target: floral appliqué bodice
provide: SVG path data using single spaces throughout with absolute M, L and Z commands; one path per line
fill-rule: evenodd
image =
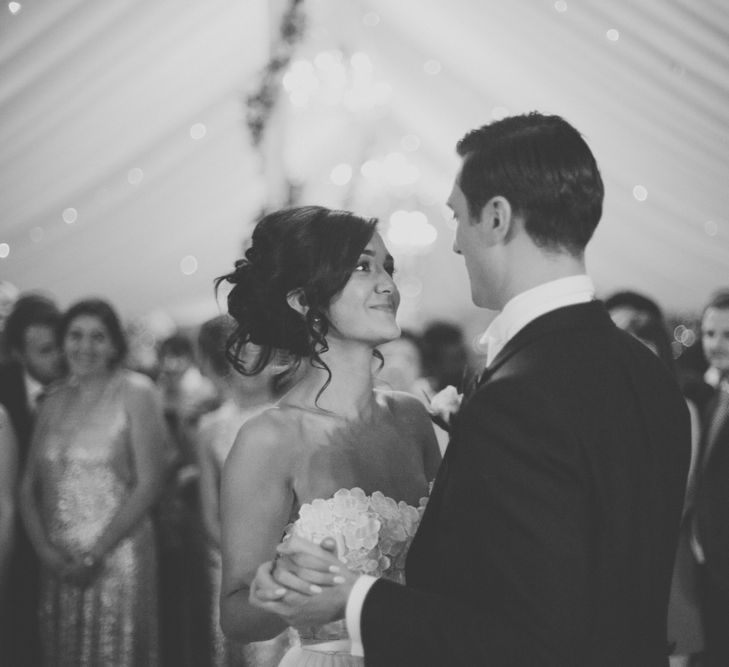
M 420 499 L 419 507 L 415 507 L 402 501 L 398 502 L 378 491 L 369 496 L 361 489 L 357 487 L 350 489 L 341 489 L 328 499 L 317 499 L 300 507 L 298 519 L 287 528 L 287 535 L 294 534 L 319 544 L 326 536 L 336 539 L 339 559 L 352 571 L 388 579 L 400 583 L 404 583 L 405 561 L 408 549 L 417 529 L 427 501 L 426 497 Z M 344 621 L 339 621 L 317 628 L 299 629 L 302 643 L 307 643 L 346 638 L 347 634 Z

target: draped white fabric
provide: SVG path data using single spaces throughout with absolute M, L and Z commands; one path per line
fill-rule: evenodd
M 273 127 L 293 178 L 301 181 L 302 202 L 354 207 L 386 220 L 394 209 L 421 210 L 439 233 L 429 253 L 402 256 L 400 277 L 408 281 L 402 316 L 414 325 L 436 315 L 461 320 L 472 317 L 463 262 L 451 253 L 452 234 L 442 209 L 457 163 L 453 145 L 465 130 L 501 114 L 537 110 L 561 114 L 582 130 L 599 160 L 607 188 L 604 217 L 587 260 L 600 294 L 619 288 L 640 288 L 670 310 L 696 310 L 711 291 L 729 282 L 729 6 L 722 0 L 657 0 L 652 2 L 581 0 L 396 0 L 304 0 L 309 23 L 300 58 L 328 49 L 368 54 L 374 78 L 389 85 L 389 98 L 378 112 L 315 107 L 297 112 L 290 109 Z M 46 288 L 64 304 L 87 294 L 106 295 L 126 317 L 163 308 L 182 324 L 196 323 L 216 310 L 211 280 L 228 269 L 266 196 L 258 154 L 251 146 L 245 122 L 245 94 L 255 86 L 270 49 L 270 4 L 261 0 L 117 0 L 25 0 L 0 7 L 0 242 L 8 245 L 0 262 L 0 276 L 23 289 Z M 402 149 L 403 136 L 418 136 L 417 150 L 404 151 L 420 175 L 417 182 L 384 190 L 360 176 L 360 164 Z M 355 176 L 346 186 L 331 184 L 330 173 L 339 162 L 353 166 Z

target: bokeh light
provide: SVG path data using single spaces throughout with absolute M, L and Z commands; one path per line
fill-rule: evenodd
M 414 251 L 426 249 L 437 240 L 437 229 L 429 223 L 427 217 L 419 211 L 396 210 L 390 215 L 387 238 L 394 248 L 406 251 Z
M 78 213 L 76 209 L 71 207 L 65 209 L 62 213 L 62 218 L 66 224 L 72 224 L 76 222 L 78 218 Z
M 350 182 L 352 175 L 352 166 L 346 163 L 342 163 L 335 166 L 332 170 L 330 176 L 330 180 L 336 185 L 343 186 Z
M 3 259 L 8 257 L 10 253 L 10 247 L 8 243 L 0 243 L 0 259 Z
M 714 220 L 709 220 L 704 223 L 704 230 L 707 235 L 712 237 L 718 235 L 718 225 Z
M 633 195 L 636 200 L 641 202 L 646 200 L 648 196 L 648 192 L 646 188 L 642 185 L 636 185 L 633 189 Z
M 130 185 L 137 185 L 142 182 L 144 177 L 144 173 L 142 169 L 138 167 L 134 167 L 128 171 L 127 179 Z
M 186 255 L 180 262 L 180 271 L 185 275 L 193 275 L 198 269 L 198 262 L 196 258 L 192 255 Z
M 202 123 L 194 123 L 190 128 L 190 135 L 192 139 L 197 140 L 201 139 L 205 137 L 207 131 L 206 126 Z

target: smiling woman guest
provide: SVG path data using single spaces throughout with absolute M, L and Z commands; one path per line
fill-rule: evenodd
M 21 491 L 21 508 L 27 529 L 42 564 L 40 616 L 43 664 L 83 666 L 157 664 L 157 605 L 155 544 L 150 512 L 163 478 L 163 454 L 166 435 L 161 406 L 152 383 L 145 377 L 122 368 L 127 346 L 118 316 L 107 302 L 89 298 L 72 305 L 61 320 L 58 335 L 69 370 L 69 378 L 49 392 L 40 409 Z

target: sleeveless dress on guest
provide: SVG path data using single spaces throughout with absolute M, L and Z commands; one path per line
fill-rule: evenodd
M 329 500 L 318 499 L 301 507 L 297 521 L 286 530 L 318 543 L 328 535 L 337 541 L 339 556 L 350 570 L 405 583 L 404 569 L 407 552 L 420 520 L 427 498 L 421 499 L 419 508 L 388 498 L 378 491 L 367 497 L 360 488 L 341 489 Z M 352 655 L 345 620 L 340 620 L 323 626 L 301 629 L 297 632 L 299 645 L 289 649 L 278 667 L 364 667 L 364 658 Z
M 45 402 L 48 412 L 39 425 L 39 438 L 43 441 L 40 462 L 40 513 L 51 542 L 69 552 L 84 552 L 93 547 L 135 484 L 129 422 L 124 405 L 125 385 L 140 381 L 130 371 L 118 371 L 87 411 L 70 413 L 69 409 L 77 396 L 77 388 L 70 382 L 63 385 Z M 84 589 L 61 581 L 45 568 L 41 576 L 40 627 L 44 664 L 73 667 L 98 667 L 105 664 L 120 667 L 154 667 L 157 663 L 157 580 L 155 543 L 151 519 L 146 516 L 105 558 L 95 579 Z
M 208 550 L 208 567 L 211 594 L 210 609 L 212 646 L 211 667 L 276 667 L 290 644 L 289 632 L 285 631 L 271 640 L 244 644 L 227 639 L 221 631 L 219 600 L 221 589 L 221 579 L 222 563 L 219 549 L 211 544 Z M 252 409 L 242 408 L 232 400 L 227 400 L 216 410 L 203 416 L 200 423 L 200 432 L 204 434 L 205 445 L 209 447 L 216 464 L 217 469 L 221 471 L 238 432 L 243 423 L 270 406 L 265 405 Z

